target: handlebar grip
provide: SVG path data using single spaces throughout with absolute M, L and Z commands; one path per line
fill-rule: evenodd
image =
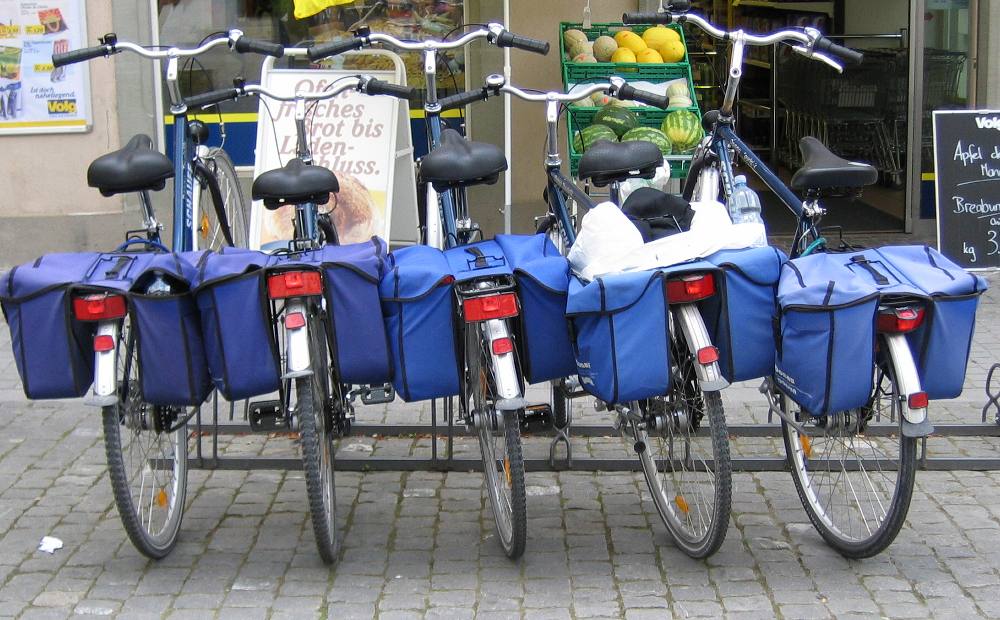
M 417 94 L 417 90 L 411 87 L 394 84 L 389 82 L 376 79 L 372 79 L 368 81 L 366 88 L 366 93 L 370 95 L 386 95 L 406 100 L 411 100 L 415 98 Z
M 52 54 L 52 60 L 54 67 L 60 67 L 104 56 L 110 55 L 113 51 L 110 46 L 103 45 L 99 46 L 91 47 L 60 53 Z
M 636 88 L 630 85 L 626 84 L 619 89 L 618 94 L 618 99 L 638 101 L 662 109 L 666 109 L 669 104 L 669 100 L 667 96 L 663 96 Z
M 184 99 L 184 104 L 190 108 L 196 108 L 205 107 L 227 101 L 236 99 L 242 92 L 236 88 L 228 88 L 214 91 L 211 91 L 190 97 Z
M 479 90 L 469 91 L 444 98 L 438 101 L 442 111 L 462 107 L 475 102 L 488 100 L 489 94 L 488 90 L 480 89 Z
M 254 53 L 281 58 L 284 54 L 284 46 L 281 44 L 241 37 L 234 43 L 234 49 L 240 53 Z
M 669 13 L 623 13 L 623 23 L 628 25 L 647 24 L 672 24 L 675 18 Z
M 816 43 L 814 47 L 815 51 L 825 52 L 838 57 L 849 63 L 856 64 L 861 64 L 864 58 L 864 54 L 856 50 L 837 44 L 825 37 L 821 37 Z
M 309 47 L 307 53 L 308 58 L 312 61 L 320 60 L 329 57 L 336 56 L 345 52 L 362 48 L 364 44 L 364 40 L 359 37 L 354 37 L 349 39 L 322 44 Z
M 551 48 L 549 42 L 530 38 L 517 35 L 508 31 L 505 31 L 497 36 L 496 43 L 498 47 L 512 47 L 546 56 Z

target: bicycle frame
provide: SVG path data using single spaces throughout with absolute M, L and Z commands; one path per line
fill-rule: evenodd
M 444 126 L 441 107 L 438 102 L 436 78 L 437 50 L 425 50 L 424 55 L 425 76 L 427 87 L 427 93 L 424 106 L 428 140 L 428 148 L 432 151 L 440 146 L 440 141 Z M 439 205 L 439 221 L 443 226 L 443 246 L 449 248 L 467 243 L 469 239 L 459 239 L 457 204 L 465 204 L 465 189 L 456 189 L 442 193 L 438 193 L 428 186 L 437 198 Z M 428 243 L 432 244 L 437 241 L 430 234 L 432 210 L 433 206 L 428 199 L 427 209 Z

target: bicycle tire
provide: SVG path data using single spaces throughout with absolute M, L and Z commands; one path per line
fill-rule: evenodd
M 663 399 L 656 399 L 631 405 L 644 410 L 648 428 L 654 419 L 653 409 L 662 405 L 663 429 L 651 435 L 632 422 L 632 432 L 643 473 L 659 516 L 679 548 L 692 558 L 705 558 L 715 553 L 725 540 L 731 513 L 732 477 L 728 432 L 721 395 L 718 391 L 705 392 L 701 390 L 695 370 L 695 358 L 682 335 L 675 333 L 671 335 L 672 376 L 672 391 Z M 706 419 L 709 427 L 707 441 L 696 433 Z M 675 442 L 684 444 L 684 459 L 675 458 Z M 706 482 L 711 484 L 711 493 L 705 493 Z M 710 505 L 701 505 L 702 500 L 711 501 Z
M 102 408 L 102 421 L 109 475 L 117 510 L 129 539 L 139 552 L 152 559 L 160 559 L 168 555 L 176 544 L 185 508 L 187 477 L 187 424 L 182 424 L 171 432 L 161 432 L 148 428 L 153 416 L 159 415 L 160 409 L 141 401 L 141 392 L 137 383 L 139 370 L 134 335 L 124 320 L 119 347 L 124 343 L 124 352 L 119 351 L 119 366 L 121 373 L 118 378 L 119 392 L 118 403 Z M 139 494 L 145 495 L 146 475 L 156 476 L 157 467 L 147 467 L 150 449 L 142 450 L 143 457 L 136 463 L 129 449 L 144 438 L 154 441 L 162 448 L 156 454 L 159 459 L 169 460 L 173 463 L 171 484 L 161 486 L 156 494 L 151 493 L 157 485 L 149 483 L 150 499 L 148 514 L 144 515 L 145 502 L 136 502 L 132 475 L 140 474 Z M 166 504 L 166 516 L 154 520 L 155 508 L 163 508 Z M 164 449 L 163 440 L 168 441 L 172 448 L 168 451 Z M 154 522 L 163 525 L 151 533 Z M 127 448 L 124 442 L 125 436 L 130 439 Z M 129 464 L 142 465 L 137 470 Z
M 484 348 L 485 338 L 478 324 L 470 324 L 466 330 L 467 377 L 465 383 L 466 396 L 465 401 L 473 412 L 479 413 L 478 435 L 483 465 L 484 481 L 495 523 L 497 533 L 506 556 L 511 559 L 516 559 L 523 555 L 526 546 L 527 528 L 525 472 L 519 425 L 520 411 L 504 411 L 501 418 L 496 418 L 496 411 L 489 392 L 491 386 L 495 385 L 491 357 Z M 502 460 L 497 458 L 496 441 L 502 433 L 504 452 Z M 491 429 L 493 418 L 504 427 L 498 430 Z M 503 472 L 506 484 L 501 485 L 500 472 Z
M 333 564 L 339 555 L 339 543 L 337 535 L 333 430 L 327 406 L 330 402 L 330 378 L 324 341 L 320 331 L 323 327 L 315 314 L 310 313 L 309 325 L 310 352 L 313 372 L 309 375 L 295 379 L 297 403 L 296 407 L 300 422 L 300 437 L 304 472 L 311 518 L 318 551 L 324 563 Z
M 811 436 L 805 443 L 796 429 L 782 420 L 786 456 L 798 495 L 813 526 L 828 544 L 846 558 L 860 559 L 874 556 L 887 548 L 897 536 L 906 518 L 915 482 L 917 440 L 898 433 L 898 456 L 884 456 L 897 462 L 896 475 L 887 498 L 878 498 L 876 487 L 865 468 L 866 455 L 853 446 L 864 442 L 877 459 L 882 444 L 877 444 L 858 431 L 841 425 L 838 433 L 825 436 L 831 447 L 825 451 L 828 477 L 833 480 L 825 485 L 819 475 L 824 472 L 818 468 L 810 468 L 811 454 L 817 451 L 817 436 Z M 855 415 L 882 416 L 881 405 L 889 403 L 891 420 L 901 423 L 901 411 L 895 411 L 899 404 L 899 392 L 892 361 L 882 354 L 874 369 L 876 381 L 872 401 L 867 409 L 856 410 Z M 836 484 L 846 480 L 845 499 L 848 488 L 855 501 L 855 507 L 845 501 L 844 506 L 849 511 L 857 508 L 868 536 L 852 536 L 851 514 L 846 515 L 847 528 L 842 519 L 835 519 L 831 509 L 839 507 L 832 503 Z M 879 507 L 889 505 L 874 531 L 865 517 L 863 501 L 857 495 L 859 489 L 872 494 Z M 855 457 L 849 466 L 841 456 L 839 471 L 830 469 L 831 450 L 838 445 Z M 817 419 L 802 413 L 790 398 L 783 396 L 780 404 L 789 414 L 794 410 L 795 420 L 817 423 Z M 829 491 L 830 500 L 826 501 L 818 494 Z M 889 480 L 879 465 L 882 481 Z M 877 505 L 869 500 L 872 510 Z
M 201 161 L 214 176 L 219 188 L 223 202 L 221 208 L 226 216 L 233 239 L 234 247 L 248 247 L 249 223 L 248 205 L 232 160 L 224 150 L 217 147 L 211 149 Z M 227 245 L 216 211 L 220 206 L 213 203 L 212 192 L 202 192 L 195 238 L 197 249 L 208 249 L 217 250 Z

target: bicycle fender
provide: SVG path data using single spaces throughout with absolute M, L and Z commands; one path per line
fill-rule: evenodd
M 94 378 L 92 393 L 83 401 L 88 405 L 101 407 L 110 406 L 117 402 L 117 371 L 119 336 L 119 320 L 99 321 L 97 328 L 96 336 L 110 336 L 117 346 L 105 351 L 95 351 Z
M 672 331 L 679 326 L 690 351 L 694 354 L 707 347 L 713 346 L 700 312 L 695 304 L 680 304 L 672 307 Z M 723 377 L 717 361 L 713 361 L 705 364 L 697 362 L 695 364 L 696 374 L 702 391 L 720 391 L 729 385 L 728 381 Z
M 286 369 L 282 379 L 288 379 L 311 375 L 311 357 L 309 347 L 310 343 L 309 334 L 309 321 L 304 321 L 302 325 L 292 328 L 285 325 Z M 285 312 L 286 317 L 299 312 L 303 317 L 309 316 L 303 299 L 289 299 L 286 305 Z
M 517 368 L 516 355 L 514 350 L 500 354 L 493 353 L 492 341 L 511 337 L 505 319 L 493 319 L 485 322 L 482 328 L 483 337 L 487 339 L 490 352 L 497 397 L 496 408 L 500 411 L 518 410 L 525 407 L 525 402 L 522 394 L 520 378 Z
M 927 407 L 911 408 L 909 402 L 909 396 L 922 391 L 918 372 L 908 343 L 905 334 L 900 333 L 884 334 L 885 340 L 892 365 L 896 376 L 897 386 L 902 398 L 901 406 L 903 418 L 902 425 L 902 432 L 909 437 L 923 437 L 933 432 L 933 426 L 929 421 Z

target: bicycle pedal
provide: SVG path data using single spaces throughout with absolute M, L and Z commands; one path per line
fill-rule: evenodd
M 285 415 L 282 409 L 280 400 L 272 400 L 270 401 L 263 401 L 251 402 L 249 408 L 248 420 L 252 431 L 257 432 L 269 432 L 284 431 L 290 429 L 289 419 Z
M 395 401 L 395 391 L 391 384 L 387 383 L 379 386 L 368 386 L 360 389 L 360 396 L 363 404 L 367 405 L 380 404 L 387 404 Z
M 548 404 L 539 404 L 526 407 L 520 421 L 520 425 L 523 432 L 542 431 L 553 428 L 551 406 Z

